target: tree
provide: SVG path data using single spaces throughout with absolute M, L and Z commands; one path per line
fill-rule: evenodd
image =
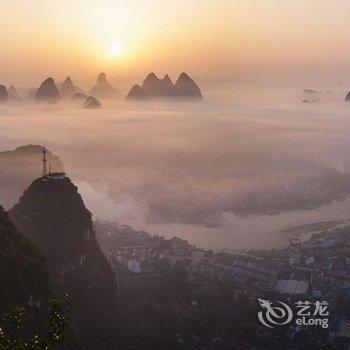
M 40 312 L 35 307 L 33 310 L 30 308 L 16 307 L 0 318 L 0 350 L 49 350 L 56 348 L 63 343 L 68 337 L 68 329 L 69 323 L 68 312 L 69 302 L 67 293 L 60 298 L 49 300 L 46 306 L 47 313 L 40 331 L 36 332 L 32 330 L 32 325 L 41 317 Z

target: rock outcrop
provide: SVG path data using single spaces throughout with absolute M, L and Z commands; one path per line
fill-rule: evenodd
M 350 101 L 350 91 L 349 91 L 346 96 L 345 99 L 345 101 Z
M 16 306 L 25 306 L 31 301 L 40 301 L 49 297 L 51 293 L 50 284 L 50 279 L 46 262 L 38 250 L 32 246 L 28 240 L 22 236 L 9 219 L 7 214 L 0 205 L 0 279 L 1 283 L 0 294 L 0 314 L 3 314 Z
M 181 98 L 190 99 L 202 99 L 202 94 L 200 89 L 198 86 L 189 75 L 183 72 L 184 73 L 181 73 L 178 79 L 175 84 L 175 88 L 177 97 Z
M 175 96 L 175 87 L 168 75 L 164 75 L 166 76 L 162 79 L 160 79 L 154 74 L 156 73 L 150 73 L 146 78 L 143 83 L 142 85 L 142 89 L 147 96 L 151 98 L 171 98 Z
M 127 100 L 146 100 L 147 98 L 147 96 L 141 86 L 137 84 L 135 84 L 130 90 L 126 97 Z
M 56 85 L 53 79 L 50 77 L 43 82 L 38 89 L 35 95 L 35 101 L 39 102 L 43 102 L 45 101 L 47 102 L 60 100 L 62 97 L 58 90 Z
M 0 85 L 0 102 L 3 102 L 8 100 L 8 92 L 5 86 L 4 85 Z
M 101 97 L 110 97 L 114 96 L 118 94 L 118 91 L 107 81 L 106 74 L 104 73 L 100 73 L 97 79 L 97 81 L 93 88 L 90 90 L 90 94 Z
M 110 265 L 100 249 L 92 225 L 91 213 L 87 210 L 81 197 L 71 180 L 62 173 L 54 173 L 35 180 L 23 194 L 19 202 L 10 211 L 10 216 L 16 226 L 42 253 L 47 260 L 50 272 L 54 278 L 56 292 L 67 291 L 70 296 L 71 306 L 71 322 L 72 330 L 81 349 L 102 349 L 133 348 L 124 344 L 125 338 L 125 323 L 121 318 L 117 300 L 116 279 Z
M 18 92 L 17 91 L 16 87 L 13 85 L 11 85 L 8 89 L 8 94 L 13 97 L 16 98 L 20 98 L 20 96 Z
M 90 96 L 85 100 L 83 108 L 88 109 L 93 109 L 100 108 L 101 106 L 101 102 L 100 104 L 99 100 L 92 96 Z
M 79 92 L 77 92 L 72 96 L 71 100 L 72 98 L 72 101 L 82 101 L 86 100 L 88 96 L 83 93 Z
M 60 89 L 60 92 L 63 97 L 69 97 L 73 96 L 76 91 L 76 89 L 72 82 L 71 78 L 69 77 L 67 77 L 65 81 L 63 83 Z
M 125 98 L 131 100 L 141 100 L 146 98 L 150 99 L 173 100 L 182 100 L 187 99 L 198 100 L 202 100 L 202 94 L 200 89 L 196 83 L 185 73 L 181 73 L 175 85 L 171 80 L 167 73 L 162 80 L 158 78 L 155 73 L 149 73 L 143 82 L 142 86 L 134 85 Z
M 318 93 L 318 91 L 317 90 L 309 89 L 304 89 L 303 92 L 303 94 L 312 95 L 317 95 Z

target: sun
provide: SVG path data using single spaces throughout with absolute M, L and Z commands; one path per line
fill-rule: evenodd
M 110 48 L 109 52 L 112 57 L 121 57 L 123 55 L 124 49 L 122 44 L 120 43 L 114 43 Z

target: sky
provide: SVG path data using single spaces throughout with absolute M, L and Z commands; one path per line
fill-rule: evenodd
M 160 75 L 167 73 L 174 77 L 184 70 L 196 76 L 232 76 L 244 78 L 285 80 L 297 78 L 303 79 L 320 78 L 334 80 L 345 80 L 349 78 L 350 40 L 348 33 L 348 18 L 350 4 L 347 0 L 132 0 L 1 0 L 0 45 L 0 76 L 3 83 L 37 84 L 49 75 L 61 80 L 69 74 L 81 81 L 90 81 L 101 71 L 105 71 L 114 79 L 139 79 L 149 72 L 154 71 Z

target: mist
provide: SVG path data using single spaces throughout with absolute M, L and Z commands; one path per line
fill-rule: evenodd
M 313 86 L 293 86 L 262 83 L 230 83 L 217 81 L 203 83 L 204 103 L 169 103 L 165 102 L 129 103 L 121 99 L 102 101 L 103 109 L 87 110 L 68 104 L 57 105 L 9 104 L 0 106 L 0 150 L 9 150 L 24 144 L 41 144 L 60 157 L 67 173 L 78 187 L 86 205 L 96 219 L 114 221 L 166 236 L 178 235 L 204 248 L 219 249 L 258 249 L 280 247 L 287 244 L 287 238 L 280 235 L 278 231 L 289 226 L 348 217 L 350 204 L 343 196 L 350 170 L 349 139 L 350 130 L 349 105 L 344 102 L 346 87 L 341 85 Z M 307 88 L 318 89 L 317 102 L 301 103 L 306 98 L 301 91 Z M 310 190 L 313 202 L 304 204 L 302 194 Z M 285 203 L 284 197 L 292 195 L 293 203 Z M 322 187 L 322 197 L 317 191 Z

